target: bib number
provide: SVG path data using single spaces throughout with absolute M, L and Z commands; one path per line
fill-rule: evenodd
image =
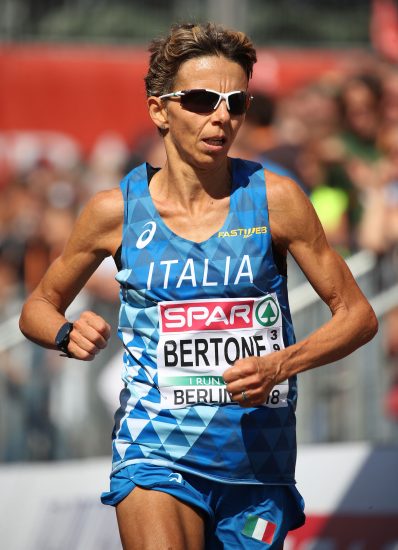
M 282 317 L 276 294 L 270 294 L 259 298 L 221 299 L 169 302 L 159 302 L 159 342 L 157 351 L 158 381 L 164 407 L 172 409 L 181 408 L 198 404 L 221 404 L 232 403 L 222 376 L 224 371 L 239 359 L 252 356 L 263 356 L 284 348 L 282 333 Z M 287 406 L 288 380 L 274 387 L 263 405 L 274 408 Z

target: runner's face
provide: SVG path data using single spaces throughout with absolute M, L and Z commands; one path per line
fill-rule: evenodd
M 212 166 L 224 161 L 238 130 L 244 119 L 244 115 L 231 115 L 227 108 L 226 102 L 222 100 L 216 110 L 203 114 L 199 114 L 183 109 L 178 98 L 164 101 L 168 131 L 165 137 L 166 150 L 169 160 L 176 157 L 197 167 Z M 209 89 L 225 93 L 238 90 L 246 91 L 248 83 L 244 70 L 240 65 L 223 57 L 213 56 L 208 56 L 189 60 L 183 63 L 178 71 L 172 91 L 191 89 Z

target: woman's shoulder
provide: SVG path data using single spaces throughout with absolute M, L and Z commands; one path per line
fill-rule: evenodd
M 315 211 L 310 201 L 304 192 L 296 182 L 288 177 L 278 175 L 265 169 L 265 174 L 267 190 L 267 197 L 270 220 L 270 224 L 273 232 L 273 236 L 277 242 L 290 243 L 296 240 L 309 240 L 311 231 L 315 234 L 319 224 Z
M 301 188 L 294 180 L 287 176 L 278 174 L 267 169 L 264 169 L 264 173 L 266 185 L 268 202 L 270 202 L 276 206 L 283 204 L 285 208 L 286 208 L 290 201 L 293 205 L 297 200 L 305 199 L 305 195 Z
M 91 235 L 97 240 L 107 239 L 117 231 L 118 234 L 123 223 L 123 216 L 124 206 L 122 193 L 119 188 L 109 189 L 110 190 L 101 191 L 92 196 L 87 203 L 84 208 L 79 219 L 78 223 L 84 230 L 87 236 Z
M 98 217 L 105 220 L 110 220 L 114 218 L 120 218 L 123 214 L 124 202 L 122 193 L 120 188 L 113 188 L 108 190 L 104 190 L 97 193 L 89 200 L 85 208 L 96 218 Z

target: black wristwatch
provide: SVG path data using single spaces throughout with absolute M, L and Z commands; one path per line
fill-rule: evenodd
M 73 323 L 67 322 L 62 325 L 57 334 L 55 338 L 55 344 L 58 349 L 67 357 L 72 358 L 73 356 L 69 353 L 68 349 L 68 345 L 70 340 L 70 334 L 73 329 Z

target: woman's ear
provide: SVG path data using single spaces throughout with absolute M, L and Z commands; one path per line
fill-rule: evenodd
M 147 103 L 150 117 L 161 132 L 162 133 L 168 129 L 168 121 L 167 110 L 162 100 L 155 96 L 151 96 L 147 98 Z

